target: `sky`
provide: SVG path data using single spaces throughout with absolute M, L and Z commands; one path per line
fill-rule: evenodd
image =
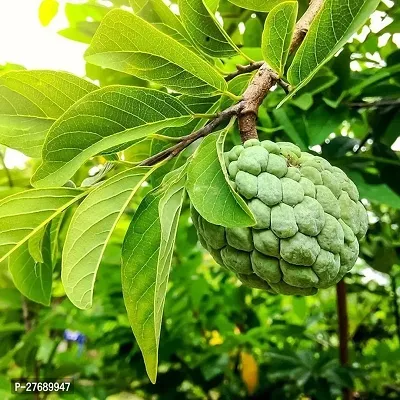
M 60 11 L 48 27 L 43 27 L 40 23 L 38 16 L 38 11 L 41 0 L 0 0 L 0 65 L 9 62 L 20 64 L 29 69 L 47 69 L 68 71 L 80 76 L 85 75 L 85 66 L 83 55 L 87 45 L 71 41 L 57 34 L 59 30 L 68 27 L 66 17 L 62 11 L 65 1 L 61 1 Z

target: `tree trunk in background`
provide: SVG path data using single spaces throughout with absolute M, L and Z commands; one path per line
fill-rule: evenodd
M 348 362 L 348 339 L 349 335 L 348 330 L 348 317 L 347 308 L 346 285 L 343 278 L 336 286 L 337 298 L 338 326 L 339 324 L 339 342 L 340 362 L 342 366 L 347 366 Z M 343 400 L 352 400 L 353 398 L 352 392 L 351 388 L 343 388 Z

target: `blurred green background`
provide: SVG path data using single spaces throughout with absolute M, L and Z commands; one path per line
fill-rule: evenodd
M 262 139 L 303 141 L 309 148 L 345 170 L 358 186 L 369 215 L 370 227 L 355 268 L 346 278 L 349 326 L 349 365 L 343 368 L 339 361 L 338 323 L 335 288 L 323 290 L 313 297 L 276 296 L 241 286 L 237 279 L 219 268 L 197 242 L 197 236 L 190 219 L 189 204 L 185 203 L 179 227 L 161 335 L 159 377 L 156 385 L 151 384 L 146 375 L 142 358 L 129 325 L 121 293 L 120 270 L 120 253 L 123 236 L 141 197 L 135 199 L 118 225 L 107 248 L 98 275 L 93 309 L 87 311 L 77 310 L 67 299 L 60 281 L 60 259 L 54 272 L 53 297 L 51 307 L 44 307 L 24 299 L 14 286 L 6 262 L 0 265 L 0 399 L 24 398 L 10 394 L 10 379 L 24 377 L 60 378 L 72 377 L 76 380 L 75 394 L 68 396 L 49 395 L 46 399 L 211 399 L 339 399 L 343 388 L 353 388 L 357 399 L 400 399 L 400 304 L 398 300 L 400 276 L 400 163 L 398 153 L 400 149 L 400 5 L 388 0 L 383 2 L 367 24 L 343 51 L 326 66 L 297 97 L 278 110 L 273 110 L 285 94 L 279 89 L 269 95 L 261 108 L 259 126 Z M 53 17 L 66 24 L 58 34 L 80 44 L 70 54 L 77 58 L 76 63 L 72 61 L 64 68 L 79 74 L 83 59 L 79 58 L 105 14 L 113 7 L 129 7 L 128 0 L 72 2 L 45 0 L 26 10 L 20 0 L 20 13 L 27 12 L 44 26 L 41 35 L 54 35 Z M 261 60 L 260 41 L 265 14 L 243 10 L 224 0 L 219 1 L 218 16 L 235 42 L 255 59 Z M 29 180 L 38 162 L 24 157 L 16 151 L 0 146 L 0 199 L 30 187 Z M 60 42 L 60 54 L 41 43 L 49 63 L 38 54 L 39 62 L 27 61 L 26 65 L 16 65 L 26 59 L 11 56 L 25 50 L 18 48 L 19 39 L 7 38 L 3 39 L 14 52 L 0 69 L 0 73 L 19 68 L 62 68 L 60 61 L 64 56 Z M 149 85 L 137 78 L 86 64 L 86 77 L 102 86 L 114 84 Z M 98 157 L 85 164 L 75 178 L 79 181 L 99 171 L 107 160 Z M 126 158 L 131 161 L 146 157 L 148 150 L 147 143 L 126 151 Z M 228 61 L 221 67 L 231 72 L 237 63 L 245 62 L 239 57 Z M 82 341 L 67 340 L 66 330 L 80 332 Z M 64 217 L 61 231 L 61 243 L 71 216 L 71 211 Z M 6 20 L 9 1 L 3 0 L 0 10 Z M 304 10 L 308 2 L 299 0 L 300 10 Z M 232 135 L 230 145 L 240 140 L 238 135 Z M 16 27 L 22 31 L 24 27 L 15 20 Z M 151 186 L 142 188 L 142 197 Z

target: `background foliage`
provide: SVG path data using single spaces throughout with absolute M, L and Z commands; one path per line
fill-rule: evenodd
M 360 258 L 355 269 L 347 277 L 351 343 L 349 368 L 341 367 L 338 360 L 337 316 L 334 287 L 307 298 L 275 296 L 240 286 L 235 278 L 221 270 L 201 248 L 189 216 L 189 203 L 185 200 L 179 224 L 162 328 L 159 375 L 157 385 L 152 385 L 146 375 L 140 351 L 133 337 L 121 294 L 120 257 L 122 242 L 130 220 L 142 198 L 163 176 L 162 170 L 153 175 L 149 186 L 141 187 L 116 227 L 99 267 L 92 309 L 83 311 L 76 309 L 67 298 L 60 280 L 60 249 L 53 249 L 58 256 L 53 278 L 52 299 L 48 308 L 21 297 L 10 276 L 6 262 L 0 263 L 0 397 L 10 400 L 9 379 L 24 376 L 60 377 L 73 376 L 77 379 L 75 399 L 151 399 L 241 399 L 293 399 L 305 396 L 314 399 L 336 399 L 344 387 L 354 387 L 361 399 L 395 399 L 400 397 L 400 321 L 397 297 L 400 268 L 400 161 L 393 145 L 400 135 L 400 51 L 391 39 L 399 30 L 400 6 L 381 3 L 379 16 L 385 21 L 379 32 L 370 32 L 369 24 L 292 99 L 279 109 L 274 109 L 286 95 L 280 88 L 269 94 L 261 107 L 258 123 L 262 138 L 291 141 L 303 148 L 310 148 L 344 170 L 356 183 L 369 212 L 370 230 L 362 244 Z M 225 46 L 213 48 L 219 54 L 231 54 L 232 43 L 254 59 L 262 60 L 261 45 L 265 14 L 240 8 L 243 2 L 220 0 L 218 10 L 230 37 Z M 39 11 L 42 24 L 49 24 L 56 12 L 65 12 L 70 25 L 59 33 L 72 40 L 89 43 L 100 23 L 111 7 L 129 6 L 127 0 L 115 0 L 110 4 L 93 0 L 58 8 L 56 1 L 45 0 Z M 0 199 L 30 187 L 29 179 L 37 165 L 37 160 L 30 159 L 23 170 L 6 168 L 4 162 L 0 170 Z M 160 87 L 133 76 L 87 64 L 87 77 L 103 86 L 119 83 L 139 86 Z M 164 147 L 161 141 L 143 141 L 124 152 L 126 161 L 135 162 Z M 106 154 L 87 162 L 75 173 L 74 180 L 80 182 L 102 169 L 110 159 Z M 231 91 L 238 95 L 250 79 L 250 75 L 243 75 L 229 83 Z M 70 208 L 59 222 L 60 238 L 64 238 L 73 213 Z M 226 71 L 234 70 L 236 64 L 247 63 L 242 54 L 218 66 Z M 83 343 L 65 340 L 65 330 L 80 331 L 86 339 Z M 193 111 L 203 113 L 210 109 L 210 104 L 193 104 Z M 237 132 L 228 137 L 229 145 L 240 142 Z M 8 64 L 1 67 L 0 75 L 7 70 L 16 69 L 15 65 Z M 305 10 L 306 0 L 299 2 L 299 13 Z M 182 135 L 179 127 L 174 129 L 174 136 Z M 110 175 L 121 171 L 118 163 Z M 219 3 L 208 0 L 210 9 Z M 222 33 L 215 31 L 216 44 Z M 1 151 L 3 160 L 6 149 L 3 145 Z

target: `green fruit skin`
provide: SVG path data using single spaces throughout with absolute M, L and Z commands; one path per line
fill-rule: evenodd
M 242 146 L 236 146 L 225 154 L 226 168 L 233 187 L 247 203 L 257 222 L 253 227 L 229 228 L 214 225 L 207 221 L 192 207 L 192 219 L 197 230 L 201 244 L 209 251 L 217 263 L 236 274 L 244 285 L 280 294 L 295 295 L 313 295 L 320 289 L 329 287 L 339 282 L 354 265 L 358 257 L 359 249 L 358 240 L 365 236 L 368 225 L 367 213 L 359 198 L 357 188 L 345 173 L 322 158 L 303 152 L 295 144 L 283 142 L 258 141 L 253 139 Z

